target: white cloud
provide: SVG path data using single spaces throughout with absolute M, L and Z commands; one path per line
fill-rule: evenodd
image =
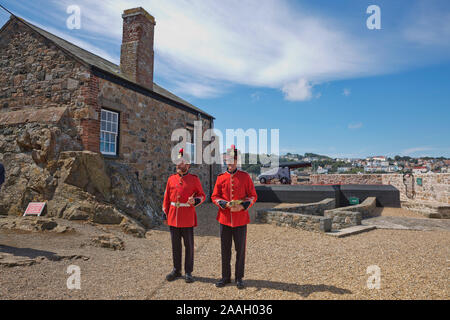
M 285 96 L 285 99 L 291 101 L 306 101 L 311 99 L 313 95 L 312 94 L 312 86 L 308 81 L 304 79 L 301 79 L 296 82 L 293 82 L 286 85 L 282 88 L 282 90 Z
M 344 18 L 337 15 L 333 18 L 296 2 L 295 6 L 287 0 L 229 0 L 225 1 L 183 0 L 162 1 L 158 0 L 112 0 L 96 1 L 80 0 L 75 3 L 81 7 L 82 29 L 94 37 L 103 39 L 91 51 L 110 59 L 108 53 L 102 52 L 102 41 L 120 46 L 122 34 L 122 22 L 121 15 L 124 9 L 141 6 L 148 10 L 156 19 L 155 49 L 157 77 L 163 78 L 174 90 L 200 97 L 209 97 L 223 94 L 222 85 L 247 85 L 256 87 L 280 89 L 284 93 L 287 100 L 304 101 L 317 97 L 312 94 L 312 86 L 334 80 L 389 73 L 416 63 L 416 59 L 433 59 L 423 54 L 410 55 L 411 49 L 391 44 L 419 41 L 423 39 L 435 39 L 439 42 L 445 42 L 449 19 L 443 21 L 445 11 L 439 15 L 442 19 L 435 23 L 434 16 L 424 14 L 401 28 L 374 38 L 353 27 L 349 28 Z M 73 4 L 73 0 L 54 0 L 54 4 L 64 12 L 67 6 Z M 180 85 L 180 81 L 192 83 Z M 111 57 L 116 62 L 118 57 Z
M 176 84 L 177 91 L 180 93 L 184 93 L 195 97 L 202 98 L 211 98 L 216 96 L 223 92 L 222 91 L 222 90 L 206 84 L 197 83 L 193 82 L 182 81 L 177 81 Z
M 217 87 L 216 82 L 224 82 L 236 84 L 282 89 L 286 94 L 287 99 L 304 101 L 311 98 L 310 94 L 311 88 L 309 84 L 301 85 L 301 81 L 317 82 L 340 78 L 344 75 L 360 72 L 360 65 L 370 59 L 371 54 L 368 48 L 340 30 L 328 19 L 292 9 L 286 0 L 247 1 L 229 0 L 227 2 L 194 0 L 189 2 L 181 0 L 167 1 L 151 0 L 147 1 L 123 0 L 94 2 L 85 0 L 81 0 L 76 3 L 81 7 L 83 29 L 94 35 L 100 35 L 107 39 L 113 39 L 120 45 L 122 24 L 121 14 L 124 9 L 139 6 L 146 8 L 156 19 L 155 47 L 157 58 L 156 64 L 168 64 L 161 69 L 172 69 L 191 81 L 202 83 L 210 82 Z M 54 1 L 62 9 L 71 4 L 72 0 Z M 203 94 L 196 86 L 192 86 L 192 95 Z
M 351 90 L 346 88 L 344 89 L 342 94 L 347 97 L 350 96 L 351 92 Z
M 348 126 L 349 129 L 354 130 L 359 129 L 363 127 L 363 123 L 361 122 L 357 122 L 355 123 L 350 123 Z

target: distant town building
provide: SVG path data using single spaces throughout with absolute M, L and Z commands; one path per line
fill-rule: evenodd
M 415 174 L 425 173 L 429 171 L 429 169 L 427 167 L 423 166 L 416 166 L 418 167 L 414 167 L 412 171 L 413 171 L 414 175 Z
M 319 166 L 316 172 L 318 173 L 316 174 L 328 174 L 328 169 L 324 169 L 323 167 Z

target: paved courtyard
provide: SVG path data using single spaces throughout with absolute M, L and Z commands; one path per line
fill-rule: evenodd
M 169 283 L 163 279 L 171 269 L 171 253 L 170 236 L 166 226 L 148 232 L 146 238 L 136 238 L 122 233 L 119 228 L 58 220 L 58 223 L 72 227 L 76 231 L 63 234 L 56 234 L 48 232 L 22 232 L 0 229 L 0 299 L 449 299 L 450 253 L 450 231 L 448 221 L 424 219 L 411 213 L 388 208 L 381 211 L 381 216 L 364 223 L 388 224 L 416 229 L 423 225 L 422 230 L 377 229 L 366 233 L 339 239 L 322 234 L 264 224 L 249 224 L 246 265 L 246 289 L 240 290 L 231 285 L 221 289 L 215 288 L 214 283 L 220 276 L 220 246 L 218 225 L 215 220 L 216 210 L 212 204 L 205 204 L 198 210 L 199 226 L 196 230 L 194 283 L 186 284 L 182 279 Z M 96 247 L 90 245 L 92 237 L 104 233 L 116 235 L 124 241 L 125 250 L 114 250 Z M 81 271 L 81 290 L 68 290 L 66 284 L 68 276 L 67 269 L 69 265 L 78 265 Z M 367 288 L 367 267 L 377 265 L 381 271 L 381 288 L 377 290 Z M 1 261 L 23 261 L 17 266 L 9 266 Z M 256 203 L 256 208 L 271 207 L 275 204 Z M 255 210 L 250 213 L 254 221 Z

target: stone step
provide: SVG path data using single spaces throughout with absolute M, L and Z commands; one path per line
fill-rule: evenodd
M 365 232 L 376 229 L 376 228 L 377 227 L 373 226 L 357 225 L 359 226 L 354 226 L 330 232 L 326 232 L 325 234 L 335 237 L 340 238 Z
M 401 207 L 408 210 L 419 213 L 423 215 L 428 218 L 441 219 L 450 219 L 450 204 L 446 203 L 437 202 L 421 201 L 404 201 L 401 203 Z

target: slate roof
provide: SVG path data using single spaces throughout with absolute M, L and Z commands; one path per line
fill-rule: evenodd
M 120 72 L 120 67 L 117 65 L 101 57 L 79 47 L 51 33 L 44 30 L 17 16 L 11 16 L 10 20 L 6 23 L 8 24 L 14 17 L 30 28 L 62 49 L 90 67 L 94 67 L 108 73 L 114 77 L 130 82 L 139 86 L 138 84 L 128 78 Z M 156 93 L 163 97 L 176 102 L 182 105 L 186 108 L 198 113 L 200 113 L 210 119 L 214 119 L 214 117 L 172 93 L 155 83 L 154 82 L 153 90 L 141 87 L 142 89 Z

